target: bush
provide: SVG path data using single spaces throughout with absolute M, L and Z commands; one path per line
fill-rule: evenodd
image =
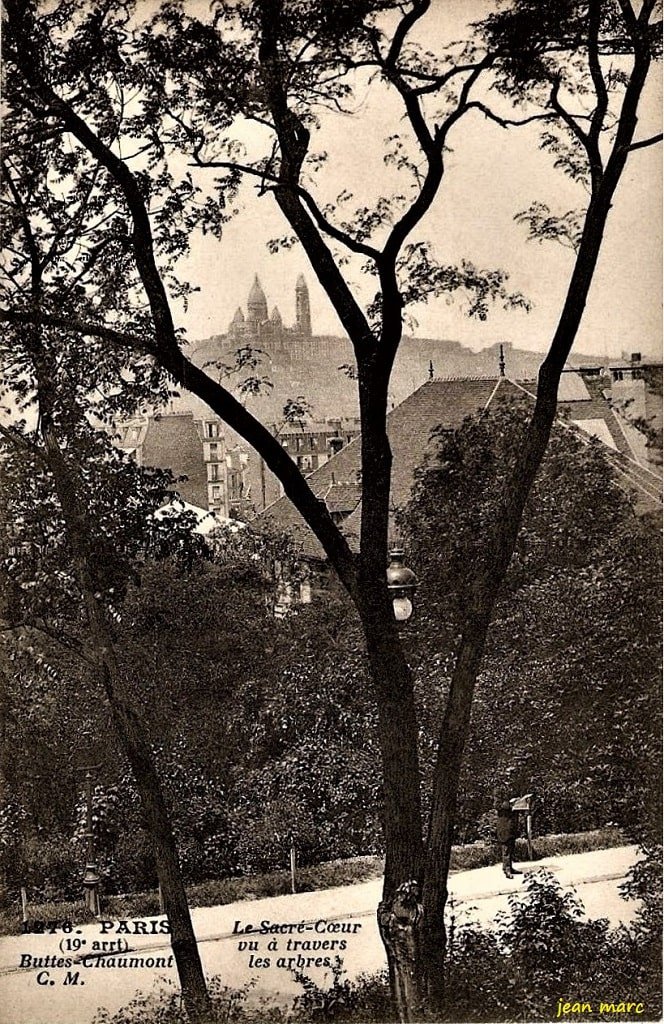
M 68 837 L 60 834 L 34 831 L 21 834 L 18 830 L 9 841 L 1 843 L 0 869 L 5 880 L 7 892 L 17 896 L 21 887 L 28 889 L 32 897 L 40 902 L 74 895 L 80 888 L 83 871 L 83 862 Z
M 198 1024 L 278 1024 L 285 1020 L 281 1008 L 262 999 L 247 1003 L 251 985 L 238 990 L 223 986 L 219 978 L 213 978 L 209 984 L 210 1002 L 210 1013 Z M 124 1008 L 112 1015 L 102 1008 L 94 1018 L 94 1024 L 188 1024 L 188 1019 L 183 1008 L 180 993 L 173 989 L 164 989 L 144 996 L 138 995 Z
M 573 894 L 563 891 L 553 875 L 543 869 L 524 878 L 524 889 L 510 897 L 510 915 L 505 915 L 493 933 L 482 932 L 477 926 L 461 927 L 454 938 L 448 962 L 448 1020 L 461 1021 L 553 1020 L 557 1015 L 558 1001 L 590 1003 L 592 1010 L 583 1014 L 586 1019 L 604 1019 L 599 1010 L 600 1001 L 644 1003 L 644 1014 L 621 1014 L 622 1019 L 661 1019 L 660 964 L 649 954 L 655 941 L 660 944 L 660 932 L 655 938 L 650 923 L 644 924 L 642 907 L 633 926 L 609 930 L 606 920 L 582 920 L 582 906 Z
M 624 845 L 627 841 L 625 835 L 618 828 L 609 827 L 580 833 L 540 836 L 533 839 L 534 859 L 538 860 L 543 858 L 574 854 Z M 487 830 L 485 834 L 489 837 L 464 846 L 454 846 L 452 852 L 451 865 L 452 871 L 463 871 L 495 864 L 500 858 L 500 852 L 494 839 L 495 832 Z M 521 838 L 516 841 L 515 860 L 519 862 L 528 860 L 528 851 L 526 839 Z

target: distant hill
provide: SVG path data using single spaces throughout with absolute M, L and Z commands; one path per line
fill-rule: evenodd
M 261 361 L 255 373 L 268 378 L 273 386 L 264 389 L 262 394 L 248 399 L 247 406 L 264 422 L 279 422 L 283 408 L 288 399 L 302 396 L 311 404 L 316 419 L 357 415 L 357 391 L 355 382 L 341 366 L 353 366 L 352 347 L 346 338 L 323 335 L 311 337 L 308 343 L 271 345 L 269 340 L 259 341 Z M 499 376 L 499 342 L 483 350 L 473 351 L 455 340 L 405 337 L 399 350 L 392 377 L 390 396 L 391 406 L 399 404 L 429 378 L 431 369 L 436 378 Z M 213 376 L 220 371 L 212 365 L 216 359 L 226 364 L 232 362 L 230 338 L 226 335 L 216 335 L 191 344 L 192 360 Z M 504 343 L 506 374 L 513 379 L 535 379 L 543 354 Z M 570 359 L 571 365 L 602 365 L 602 358 L 577 354 Z M 188 407 L 199 411 L 199 403 L 190 395 L 180 400 Z

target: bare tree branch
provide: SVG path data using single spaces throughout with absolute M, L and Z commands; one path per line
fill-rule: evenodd
M 516 126 L 523 126 L 535 122 L 546 122 L 558 117 L 559 115 L 555 112 L 540 114 L 536 114 L 520 119 L 515 119 L 505 118 L 497 114 L 480 101 L 470 101 L 465 108 L 466 110 L 477 109 L 481 111 L 486 117 L 504 128 Z
M 296 465 L 276 438 L 229 391 L 186 358 L 176 345 L 174 351 L 169 346 L 161 347 L 158 341 L 150 342 L 142 335 L 70 317 L 21 311 L 0 310 L 0 322 L 32 324 L 40 324 L 104 339 L 114 344 L 154 356 L 182 387 L 194 392 L 254 448 L 281 482 L 287 495 L 317 536 L 333 564 L 338 567 L 339 575 L 348 584 L 351 593 L 356 593 L 356 573 L 355 558 L 347 542 L 334 523 L 326 507 L 314 494 Z
M 457 75 L 472 72 L 477 68 L 479 62 L 468 64 L 458 65 L 441 75 L 433 76 L 411 69 L 399 69 L 403 78 L 414 78 L 417 80 L 426 80 L 428 84 L 415 88 L 412 90 L 416 95 L 420 96 L 437 91 L 446 85 Z
M 631 144 L 629 147 L 629 151 L 633 151 L 660 143 L 664 137 L 662 133 L 660 133 L 655 135 Z
M 596 158 L 601 166 L 601 155 L 599 149 L 599 139 L 608 107 L 609 98 L 606 84 L 599 59 L 599 37 L 602 7 L 601 0 L 594 0 L 589 9 L 588 24 L 588 62 L 597 100 L 588 133 L 589 140 L 594 144 L 596 151 Z
M 390 47 L 385 59 L 385 66 L 396 69 L 397 62 L 401 53 L 407 36 L 412 28 L 424 15 L 430 7 L 430 0 L 415 0 L 411 9 L 403 18 L 395 30 Z

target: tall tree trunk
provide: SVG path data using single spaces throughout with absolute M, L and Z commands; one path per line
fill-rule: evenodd
M 422 949 L 424 981 L 429 1007 L 439 1011 L 444 1008 L 446 940 L 444 914 L 460 772 L 469 729 L 474 690 L 495 603 L 512 557 L 529 494 L 545 454 L 557 409 L 557 393 L 562 369 L 578 332 L 592 280 L 613 195 L 619 176 L 613 173 L 599 184 L 588 208 L 583 236 L 561 316 L 550 350 L 540 369 L 535 407 L 527 428 L 521 454 L 507 479 L 491 534 L 476 567 L 469 605 L 457 653 L 448 702 L 441 726 L 433 780 L 432 803 L 427 837 L 423 895 Z
M 419 940 L 421 883 L 423 863 L 422 821 L 418 753 L 418 731 L 412 677 L 404 654 L 386 585 L 390 488 L 392 455 L 385 427 L 389 372 L 379 375 L 369 361 L 360 361 L 359 391 L 362 420 L 362 516 L 360 546 L 360 597 L 358 607 L 363 627 L 376 706 L 383 781 L 383 833 L 386 858 L 383 892 L 377 915 L 380 932 L 385 948 L 395 1011 L 400 1021 L 415 1021 L 421 1008 L 421 980 Z
M 190 914 L 169 814 L 147 736 L 140 720 L 133 708 L 116 655 L 112 636 L 102 607 L 97 599 L 87 542 L 85 514 L 72 475 L 47 416 L 42 416 L 42 433 L 81 587 L 94 653 L 120 745 L 131 767 L 140 796 L 144 826 L 152 845 L 171 935 L 171 941 L 186 1010 L 191 1020 L 203 1020 L 209 1006 L 209 997 Z
M 400 1021 L 415 1021 L 421 1007 L 421 981 L 419 931 L 421 919 L 420 901 L 423 853 L 418 754 L 418 734 L 411 674 L 403 653 L 383 579 L 380 593 L 364 607 L 363 622 L 372 681 L 377 703 L 378 735 L 381 757 L 383 789 L 382 819 L 386 862 L 382 897 L 377 913 L 380 934 L 385 947 L 394 1007 Z

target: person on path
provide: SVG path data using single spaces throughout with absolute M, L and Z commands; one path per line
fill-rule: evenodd
M 518 812 L 513 810 L 513 802 L 507 795 L 500 799 L 497 807 L 496 838 L 501 847 L 502 863 L 503 871 L 506 877 L 512 879 L 517 872 L 513 866 L 515 844 L 518 833 Z

